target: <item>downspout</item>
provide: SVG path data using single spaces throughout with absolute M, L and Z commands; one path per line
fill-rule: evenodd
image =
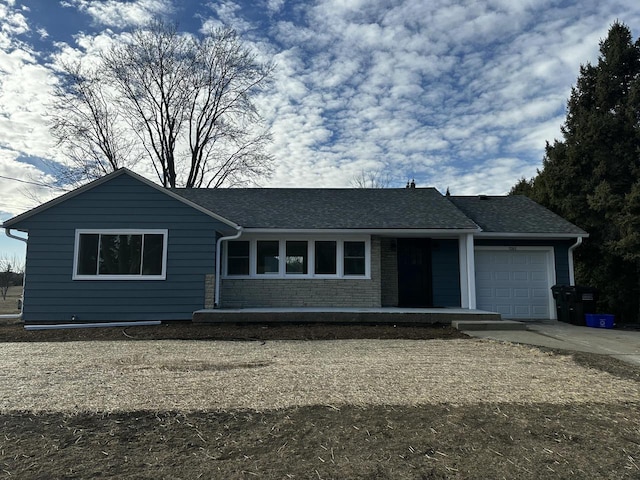
M 216 254 L 215 277 L 214 308 L 218 308 L 220 303 L 220 294 L 221 272 L 221 245 L 223 241 L 226 241 L 238 239 L 243 233 L 243 227 L 239 226 L 237 228 L 237 233 L 231 236 L 222 237 L 218 238 L 216 245 Z
M 25 270 L 23 273 L 23 289 L 21 299 L 21 305 L 20 314 L 15 317 L 21 319 L 22 319 L 24 308 L 24 294 L 26 283 L 26 261 L 25 263 Z M 24 242 L 26 244 L 29 242 L 26 238 L 15 235 L 11 233 L 10 228 L 5 227 L 5 232 L 7 237 Z
M 569 282 L 571 286 L 575 285 L 574 262 L 573 251 L 581 245 L 583 241 L 583 237 L 578 237 L 576 243 L 569 247 L 568 252 L 569 279 Z

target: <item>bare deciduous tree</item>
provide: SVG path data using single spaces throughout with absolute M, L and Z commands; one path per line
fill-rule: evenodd
M 22 262 L 19 261 L 17 256 L 11 256 L 3 254 L 0 257 L 0 295 L 4 301 L 5 300 L 10 286 L 12 286 L 21 284 L 24 268 Z
M 270 138 L 254 105 L 254 95 L 270 81 L 273 64 L 260 62 L 232 29 L 214 29 L 200 36 L 179 33 L 175 27 L 158 20 L 145 27 L 137 29 L 121 42 L 115 44 L 101 54 L 98 62 L 91 67 L 74 64 L 63 65 L 63 81 L 58 89 L 52 131 L 60 143 L 66 147 L 76 171 L 93 178 L 123 166 L 133 166 L 137 162 L 150 161 L 161 183 L 167 187 L 216 187 L 254 181 L 271 173 L 271 159 L 264 149 Z
M 121 114 L 116 107 L 115 92 L 105 86 L 98 68 L 85 65 L 78 61 L 62 63 L 62 72 L 59 76 L 60 83 L 56 86 L 51 131 L 71 162 L 63 167 L 52 162 L 52 169 L 60 182 L 73 184 L 77 184 L 97 178 L 132 163 L 133 140 Z
M 392 183 L 393 179 L 389 172 L 382 169 L 376 170 L 361 170 L 358 175 L 354 176 L 351 180 L 350 183 L 353 188 L 389 188 Z

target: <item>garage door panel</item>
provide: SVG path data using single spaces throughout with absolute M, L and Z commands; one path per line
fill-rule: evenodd
M 531 318 L 535 318 L 542 317 L 548 313 L 548 307 L 544 306 L 536 306 L 534 305 L 532 309 L 533 314 Z M 543 317 L 546 318 L 548 317 Z
M 476 295 L 477 299 L 490 299 L 494 297 L 493 290 L 489 288 L 478 288 L 476 291 Z
M 546 255 L 541 253 L 540 254 L 536 254 L 530 255 L 529 260 L 530 265 L 535 265 L 543 267 L 546 267 L 547 262 L 546 261 Z
M 484 310 L 495 311 L 501 314 L 506 318 L 550 318 L 549 303 L 550 288 L 549 281 L 549 274 L 548 251 L 504 250 L 497 251 L 485 250 L 476 250 L 475 254 L 476 262 L 476 292 L 477 308 Z
M 493 276 L 495 280 L 500 281 L 508 281 L 510 280 L 510 276 L 509 272 L 503 271 L 496 271 Z
M 491 311 L 495 311 L 505 316 L 511 316 L 512 314 L 512 307 L 509 305 L 496 305 L 495 309 Z
M 516 281 L 528 281 L 529 279 L 529 272 L 523 271 L 517 271 L 513 272 L 513 280 Z
M 547 271 L 541 272 L 533 271 L 535 272 L 531 272 L 531 279 L 535 281 L 541 281 L 546 283 L 547 281 Z
M 496 298 L 509 298 L 511 297 L 511 293 L 510 289 L 501 288 L 497 288 L 493 291 L 495 292 L 494 294 Z
M 516 305 L 514 308 L 514 312 L 515 314 L 523 317 L 523 318 L 527 318 L 531 313 L 531 309 L 529 305 Z
M 477 281 L 482 281 L 480 282 L 491 280 L 491 273 L 488 271 L 480 270 L 482 271 L 476 271 L 476 277 Z
M 541 288 L 533 288 L 532 291 L 532 297 L 537 298 L 543 298 L 548 301 L 548 293 L 547 289 Z

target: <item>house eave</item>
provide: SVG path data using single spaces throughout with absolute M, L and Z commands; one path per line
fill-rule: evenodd
M 401 229 L 393 228 L 369 228 L 333 229 L 325 228 L 313 229 L 255 228 L 245 227 L 244 230 L 245 235 L 251 234 L 270 235 L 279 235 L 277 234 L 292 235 L 298 234 L 305 235 L 362 235 L 397 236 L 455 236 L 463 234 L 476 234 L 481 230 L 472 228 L 466 229 L 422 229 L 418 228 L 410 229 L 405 228 Z
M 585 238 L 589 237 L 589 234 L 585 232 L 581 233 L 527 233 L 499 232 L 480 232 L 475 235 L 477 238 L 504 239 L 566 239 Z

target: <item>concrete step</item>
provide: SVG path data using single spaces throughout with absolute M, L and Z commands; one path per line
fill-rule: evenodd
M 481 330 L 485 331 L 492 330 L 490 331 L 503 330 L 526 330 L 527 326 L 525 323 L 512 320 L 456 320 L 451 322 L 452 327 L 462 331 L 466 330 L 469 331 L 476 331 Z

